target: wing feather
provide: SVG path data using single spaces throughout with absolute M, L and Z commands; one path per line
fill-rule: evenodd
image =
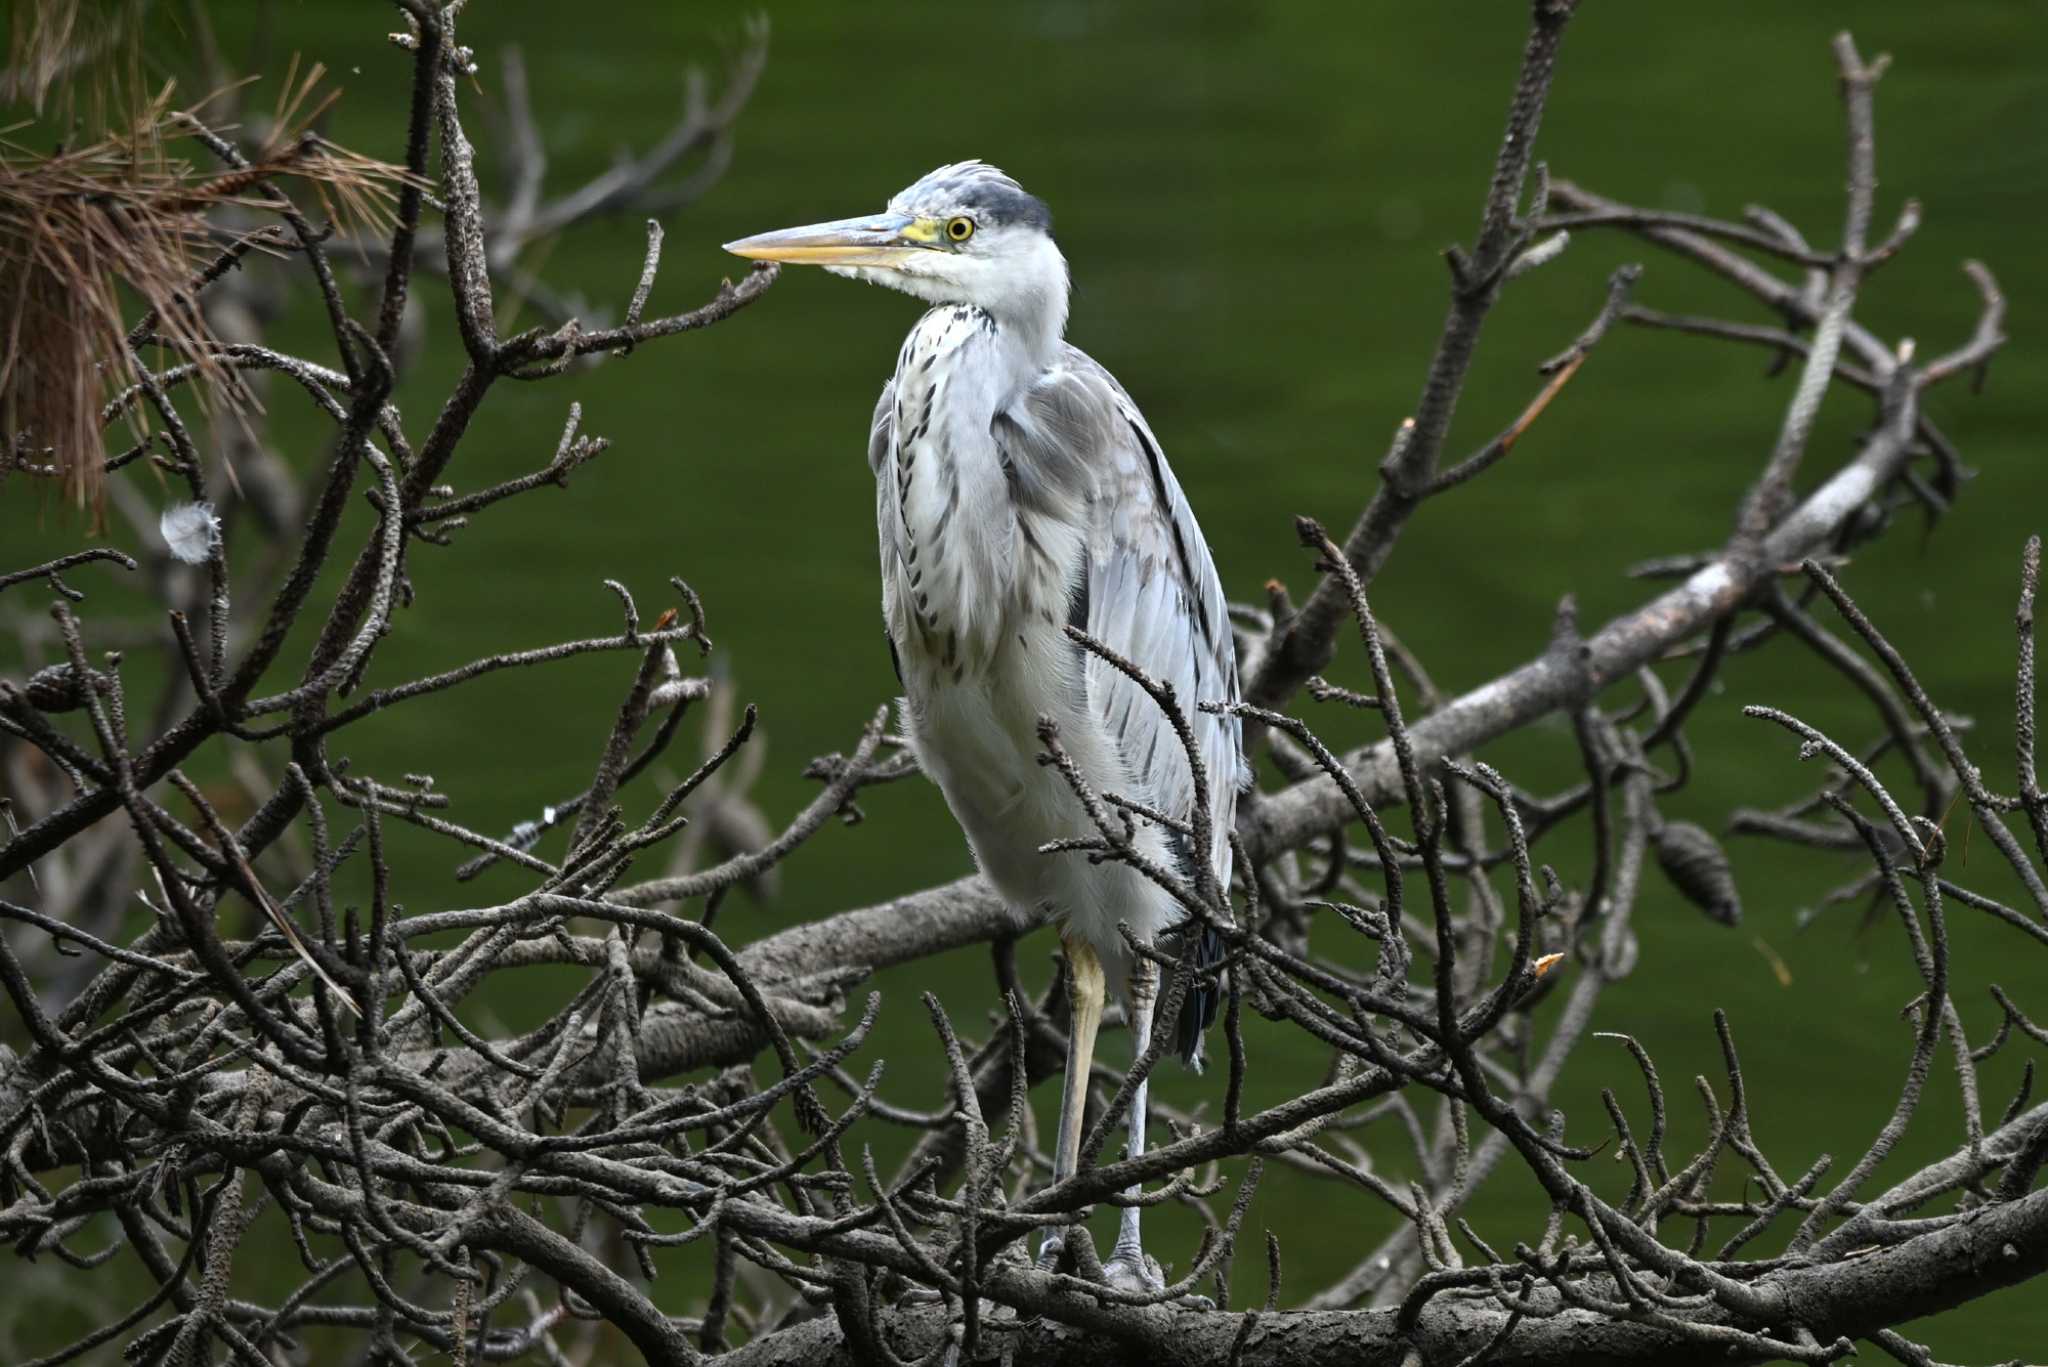
M 1227 888 L 1232 864 L 1229 840 L 1239 793 L 1247 780 L 1239 719 L 1202 712 L 1197 704 L 1239 699 L 1236 661 L 1221 580 L 1201 530 L 1155 437 L 1134 402 L 1106 370 L 1075 348 L 1065 347 L 1062 356 L 997 423 L 999 437 L 1017 453 L 1019 499 L 1083 504 L 1086 525 L 1075 605 L 1084 605 L 1087 632 L 1171 687 L 1191 726 L 1207 782 L 1212 819 L 1204 852 L 1221 883 Z M 1135 682 L 1091 654 L 1084 669 L 1088 696 L 1119 745 L 1135 797 L 1181 820 L 1193 819 L 1195 788 L 1186 752 L 1163 713 Z
M 893 377 L 883 386 L 872 418 L 867 459 L 876 480 L 878 548 L 881 574 L 884 635 L 889 647 L 892 668 L 900 684 L 904 680 L 895 620 L 906 551 L 900 506 L 896 497 L 895 428 L 896 383 Z

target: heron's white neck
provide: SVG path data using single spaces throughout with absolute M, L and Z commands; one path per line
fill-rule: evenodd
M 1070 282 L 1067 263 L 1051 237 L 1035 233 L 1015 252 L 992 264 L 995 268 L 986 279 L 972 282 L 977 286 L 966 302 L 976 303 L 995 318 L 1005 337 L 1019 351 L 1018 361 L 1035 373 L 1049 365 L 1063 338 L 1068 315 Z
M 916 253 L 899 268 L 827 266 L 830 272 L 885 285 L 938 305 L 969 305 L 979 307 L 997 322 L 1003 350 L 1020 386 L 1051 365 L 1063 338 L 1068 313 L 1069 281 L 1067 263 L 1052 238 L 1040 232 L 1010 231 L 1000 250 L 979 255 L 966 253 Z

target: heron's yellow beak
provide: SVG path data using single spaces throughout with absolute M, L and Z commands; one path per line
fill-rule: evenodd
M 916 253 L 931 249 L 943 241 L 938 223 L 904 214 L 885 213 L 763 233 L 724 244 L 724 249 L 743 258 L 790 263 L 851 266 L 894 266 Z

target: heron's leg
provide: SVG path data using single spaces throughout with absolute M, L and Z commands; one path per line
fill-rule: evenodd
M 1142 957 L 1131 970 L 1126 984 L 1133 1064 L 1149 1049 L 1159 989 L 1159 967 L 1151 961 Z M 1158 1274 L 1143 1252 L 1140 1231 L 1140 1209 L 1133 1204 L 1122 1209 L 1119 1234 L 1107 1269 L 1114 1275 L 1121 1272 L 1143 1285 L 1157 1280 Z M 1140 1081 L 1133 1090 L 1127 1120 L 1128 1132 L 1127 1157 L 1135 1158 L 1145 1153 L 1149 1079 Z M 1125 1194 L 1134 1198 L 1140 1190 L 1134 1185 Z
M 1092 946 L 1080 939 L 1063 934 L 1063 947 L 1067 967 L 1070 999 L 1070 1019 L 1063 1090 L 1054 1159 L 1053 1183 L 1057 1184 L 1074 1174 L 1076 1168 L 1094 1049 L 1103 1011 L 1106 983 L 1103 967 Z M 1042 1267 L 1055 1262 L 1064 1246 L 1065 1226 L 1048 1230 L 1040 1245 L 1039 1262 Z

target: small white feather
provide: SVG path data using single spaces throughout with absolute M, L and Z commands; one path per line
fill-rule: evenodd
M 179 560 L 189 564 L 201 564 L 208 559 L 214 539 L 219 534 L 219 522 L 211 505 L 204 502 L 189 502 L 171 505 L 162 512 L 160 519 L 160 532 L 171 554 Z

